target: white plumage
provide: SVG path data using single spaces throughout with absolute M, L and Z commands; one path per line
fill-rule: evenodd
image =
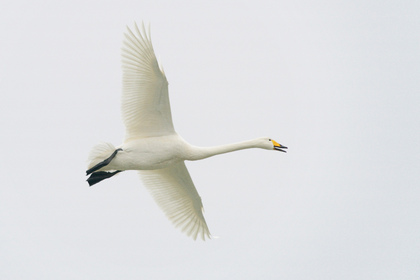
M 220 154 L 248 148 L 259 148 L 283 151 L 288 148 L 268 138 L 262 138 L 231 144 L 213 147 L 198 147 L 190 145 L 175 132 L 173 125 L 168 93 L 168 83 L 165 75 L 158 63 L 151 43 L 150 30 L 147 34 L 143 24 L 141 33 L 136 24 L 133 33 L 128 27 L 122 50 L 123 88 L 121 108 L 122 112 L 122 118 L 126 128 L 126 136 L 123 144 L 115 148 L 112 144 L 106 143 L 99 144 L 93 148 L 89 156 L 87 175 L 91 174 L 88 181 L 91 186 L 120 172 L 126 170 L 138 170 L 143 183 L 147 188 L 157 203 L 172 223 L 188 235 L 194 238 L 200 237 L 204 240 L 211 236 L 203 215 L 203 204 L 185 165 L 184 160 L 197 160 Z
M 135 24 L 135 30 L 137 37 L 128 27 L 125 37 L 122 53 L 123 84 L 122 105 L 122 115 L 126 128 L 126 140 L 145 137 L 155 137 L 176 133 L 173 126 L 168 94 L 168 83 L 164 74 L 159 67 L 152 45 L 150 35 L 148 36 L 142 24 L 144 38 Z

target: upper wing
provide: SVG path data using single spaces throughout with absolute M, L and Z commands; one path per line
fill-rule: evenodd
M 200 235 L 203 240 L 211 236 L 203 215 L 203 207 L 201 199 L 194 185 L 184 162 L 180 162 L 164 169 L 152 170 L 143 170 L 139 171 L 141 179 L 150 192 L 157 203 L 161 208 L 172 223 L 177 227 L 181 227 L 181 230 L 195 239 Z
M 175 133 L 173 125 L 168 94 L 168 84 L 164 72 L 160 69 L 152 46 L 149 28 L 149 35 L 142 24 L 142 34 L 135 23 L 135 34 L 127 27 L 125 38 L 122 49 L 123 89 L 121 110 L 122 108 L 122 116 L 126 129 L 126 140 L 133 138 L 160 136 Z

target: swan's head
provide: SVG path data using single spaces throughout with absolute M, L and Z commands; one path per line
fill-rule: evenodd
M 261 138 L 261 147 L 268 150 L 275 150 L 283 152 L 286 152 L 287 147 L 282 145 L 270 138 Z

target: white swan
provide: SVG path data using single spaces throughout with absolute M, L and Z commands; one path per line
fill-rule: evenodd
M 182 231 L 195 239 L 199 236 L 204 240 L 210 237 L 210 233 L 204 218 L 202 202 L 184 163 L 185 160 L 199 160 L 216 155 L 249 148 L 259 148 L 284 152 L 287 148 L 268 138 L 263 138 L 215 147 L 197 147 L 189 144 L 175 132 L 172 121 L 168 92 L 168 83 L 163 70 L 159 66 L 151 43 L 150 30 L 146 32 L 143 24 L 141 33 L 135 23 L 135 35 L 128 27 L 122 50 L 123 85 L 122 102 L 122 117 L 127 130 L 124 143 L 116 148 L 111 144 L 103 143 L 95 146 L 90 153 L 87 174 L 91 176 L 87 179 L 90 186 L 110 177 L 124 170 L 138 170 L 142 181 L 171 222 L 177 227 L 181 227 Z

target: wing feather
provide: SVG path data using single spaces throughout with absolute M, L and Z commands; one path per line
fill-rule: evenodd
M 168 83 L 164 73 L 160 68 L 155 55 L 151 42 L 150 29 L 147 33 L 143 23 L 141 32 L 135 23 L 134 32 L 127 27 L 127 31 L 124 35 L 124 41 L 122 49 L 123 88 L 121 108 L 123 121 L 126 127 L 126 141 L 137 138 L 161 136 L 175 133 L 172 120 L 168 92 Z
M 157 203 L 172 223 L 182 231 L 195 240 L 198 236 L 203 239 L 210 238 L 210 233 L 203 215 L 203 207 L 201 199 L 195 187 L 184 162 L 180 162 L 164 169 L 152 170 L 144 170 L 138 171 L 143 182 Z

